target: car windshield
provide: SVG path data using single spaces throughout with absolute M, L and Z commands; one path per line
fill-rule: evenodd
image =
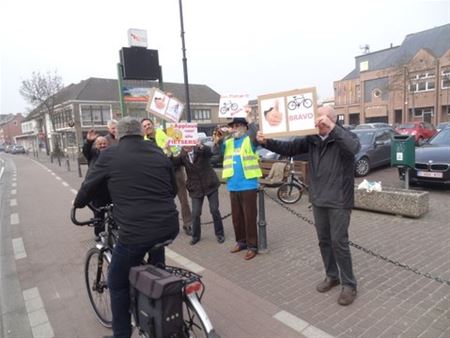
M 447 129 L 444 129 L 435 136 L 429 141 L 430 144 L 435 145 L 443 145 L 450 146 L 450 128 L 445 128 Z
M 373 142 L 373 137 L 375 132 L 370 131 L 366 131 L 362 132 L 354 131 L 354 132 L 358 137 L 360 141 L 361 145 L 371 145 Z
M 413 129 L 415 128 L 415 124 L 413 123 L 403 123 L 405 124 L 401 124 L 398 128 L 401 129 Z

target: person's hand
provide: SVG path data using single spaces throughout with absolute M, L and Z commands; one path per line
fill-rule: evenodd
M 259 143 L 264 145 L 266 143 L 266 139 L 262 131 L 258 131 L 256 135 L 256 139 L 258 142 Z
M 327 135 L 329 133 L 335 128 L 336 124 L 326 115 L 320 115 L 316 120 L 315 126 L 319 129 L 319 134 L 323 135 Z
M 94 129 L 91 129 L 87 132 L 86 139 L 91 142 L 93 141 L 99 136 Z

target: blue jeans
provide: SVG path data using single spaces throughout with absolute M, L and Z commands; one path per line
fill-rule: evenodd
M 141 264 L 146 253 L 155 245 L 165 240 L 159 239 L 155 241 L 150 241 L 144 244 L 124 244 L 119 241 L 116 245 L 113 251 L 111 264 L 109 268 L 108 279 L 108 284 L 110 292 L 111 301 L 113 333 L 115 338 L 127 338 L 131 337 L 130 293 L 129 288 L 129 270 L 133 267 Z M 164 246 L 151 252 L 151 264 L 165 264 L 165 257 Z

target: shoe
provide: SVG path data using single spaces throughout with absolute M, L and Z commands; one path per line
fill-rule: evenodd
M 192 238 L 190 242 L 190 245 L 194 245 L 200 241 L 200 239 L 198 238 Z
M 246 260 L 250 260 L 254 258 L 257 254 L 257 252 L 253 250 L 248 250 L 244 258 Z
M 100 236 L 96 235 L 98 236 L 95 236 L 94 240 L 96 240 L 94 241 L 98 243 L 102 241 L 101 240 Z
M 357 290 L 354 288 L 349 287 L 347 286 L 343 286 L 340 294 L 337 301 L 339 305 L 346 306 L 352 304 L 357 294 Z
M 224 236 L 217 236 L 217 242 L 221 244 L 224 243 L 225 239 Z
M 243 246 L 242 247 L 239 243 L 235 243 L 237 244 L 229 251 L 232 253 L 236 253 L 241 251 L 247 248 Z
M 183 229 L 187 235 L 191 236 L 192 234 L 192 230 L 191 226 L 183 226 Z
M 328 277 L 326 277 L 325 280 L 320 283 L 316 286 L 316 290 L 321 293 L 329 291 L 330 289 L 339 284 L 340 284 L 340 281 L 336 279 L 332 279 Z

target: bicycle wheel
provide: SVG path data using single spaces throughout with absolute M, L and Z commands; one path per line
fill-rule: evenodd
M 288 104 L 288 109 L 291 110 L 295 110 L 297 107 L 297 105 L 295 101 L 290 101 Z
M 219 337 L 215 332 L 209 319 L 198 298 L 195 294 L 190 295 L 186 295 L 183 304 L 183 309 L 184 331 L 186 337 L 193 338 L 197 338 L 201 337 L 210 338 Z
M 306 108 L 310 108 L 312 105 L 312 100 L 308 99 L 305 99 L 303 102 L 303 106 Z
M 284 183 L 278 188 L 277 193 L 277 197 L 284 203 L 289 204 L 293 204 L 297 202 L 301 199 L 303 191 L 299 186 L 293 183 Z
M 96 248 L 92 248 L 87 252 L 85 263 L 85 279 L 88 296 L 93 309 L 97 318 L 102 325 L 108 328 L 112 328 L 112 314 L 109 290 L 107 284 L 107 276 L 109 267 L 109 263 L 104 253 Z

